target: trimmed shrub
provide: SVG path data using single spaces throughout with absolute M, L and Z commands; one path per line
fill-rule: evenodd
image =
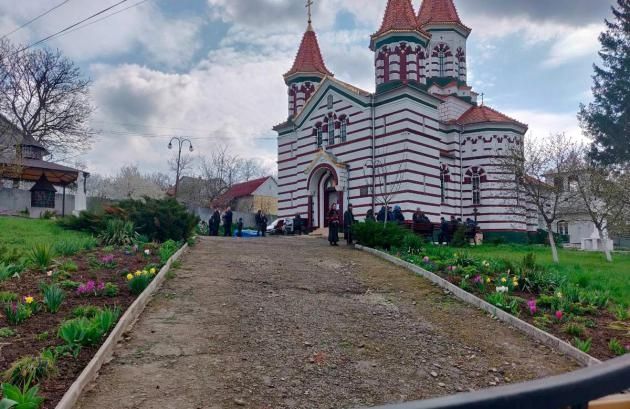
M 170 198 L 166 199 L 156 199 L 146 198 L 142 200 L 128 200 L 122 201 L 119 205 L 125 215 L 126 219 L 134 223 L 139 233 L 146 236 L 150 241 L 164 242 L 168 240 L 173 240 L 177 242 L 185 241 L 193 235 L 195 228 L 199 222 L 199 218 L 187 211 L 186 207 L 181 204 L 174 199 Z
M 356 223 L 353 227 L 357 241 L 362 245 L 369 247 L 389 250 L 394 247 L 401 247 L 406 236 L 413 234 L 396 224 L 391 222 L 386 224 L 369 221 L 364 223 Z

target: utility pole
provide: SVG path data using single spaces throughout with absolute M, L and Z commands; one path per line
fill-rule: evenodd
M 192 143 L 189 139 L 182 137 L 173 137 L 168 145 L 168 149 L 173 149 L 173 141 L 176 141 L 178 145 L 178 152 L 176 170 L 176 179 L 174 193 L 174 197 L 177 198 L 180 176 L 180 171 L 181 157 L 182 149 L 186 142 L 189 144 L 189 151 L 193 153 L 194 149 Z

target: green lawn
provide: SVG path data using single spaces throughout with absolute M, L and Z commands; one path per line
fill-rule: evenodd
M 564 274 L 573 282 L 584 288 L 608 291 L 615 302 L 630 305 L 630 254 L 613 254 L 613 263 L 607 263 L 602 252 L 585 252 L 574 250 L 559 249 L 560 265 L 556 266 L 552 261 L 550 248 L 541 246 L 509 245 L 501 245 L 497 246 L 485 245 L 468 249 L 470 254 L 478 257 L 501 258 L 520 262 L 527 253 L 532 252 L 536 255 L 537 263 L 548 267 Z
M 30 249 L 34 245 L 40 243 L 47 243 L 54 246 L 60 242 L 69 241 L 81 241 L 90 240 L 92 236 L 82 233 L 73 231 L 65 230 L 56 225 L 54 221 L 48 220 L 32 219 L 9 217 L 0 217 L 0 248 L 6 246 L 9 250 L 16 249 L 24 253 Z

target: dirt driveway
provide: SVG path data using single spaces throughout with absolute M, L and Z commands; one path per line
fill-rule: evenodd
M 304 237 L 280 238 L 237 240 L 204 238 L 184 258 L 181 266 L 155 297 L 129 336 L 117 349 L 114 360 L 103 368 L 96 384 L 76 406 L 82 409 L 122 408 L 257 408 L 350 408 L 432 397 L 557 374 L 577 368 L 575 363 L 449 296 L 440 289 L 402 269 L 372 256 L 344 246 L 331 249 L 324 240 Z

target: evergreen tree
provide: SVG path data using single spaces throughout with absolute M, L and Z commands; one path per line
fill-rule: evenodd
M 602 33 L 599 38 L 602 48 L 599 54 L 603 62 L 603 66 L 594 65 L 593 88 L 594 101 L 587 106 L 581 105 L 578 117 L 583 129 L 593 140 L 590 155 L 592 159 L 601 164 L 610 165 L 627 165 L 630 161 L 630 0 L 617 0 L 617 6 L 612 8 L 614 16 L 614 21 L 606 20 L 607 31 Z

